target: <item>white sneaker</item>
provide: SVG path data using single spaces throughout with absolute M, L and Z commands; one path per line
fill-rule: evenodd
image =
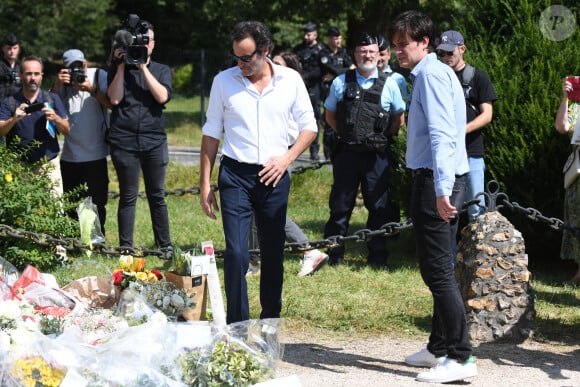
M 438 357 L 440 358 L 435 357 L 432 353 L 427 350 L 425 345 L 421 350 L 413 354 L 406 357 L 404 362 L 408 365 L 416 367 L 433 367 L 444 360 L 446 356 Z
M 302 261 L 301 269 L 297 276 L 301 277 L 306 276 L 314 273 L 322 267 L 329 259 L 328 255 L 316 249 L 306 252 Z
M 468 360 L 463 363 L 460 363 L 455 360 L 448 358 L 438 364 L 427 372 L 419 373 L 416 378 L 419 381 L 431 383 L 446 383 L 463 380 L 463 379 L 477 376 L 478 374 L 476 363 L 472 355 Z
M 261 263 L 257 260 L 250 259 L 248 270 L 246 274 L 246 277 L 255 276 L 259 276 L 261 273 L 260 264 Z

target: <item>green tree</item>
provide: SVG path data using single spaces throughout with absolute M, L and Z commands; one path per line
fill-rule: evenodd
M 562 165 L 569 152 L 569 141 L 555 132 L 554 118 L 560 102 L 562 80 L 564 76 L 580 74 L 580 63 L 577 59 L 578 27 L 570 38 L 560 41 L 554 41 L 543 35 L 540 29 L 539 22 L 541 12 L 549 6 L 551 2 L 544 0 L 476 0 L 471 4 L 469 17 L 456 20 L 454 28 L 464 32 L 468 49 L 465 60 L 487 72 L 500 99 L 494 104 L 494 119 L 491 125 L 485 129 L 486 149 L 486 164 L 489 177 L 500 182 L 502 191 L 508 194 L 509 198 L 522 206 L 536 208 L 549 217 L 562 217 L 563 187 Z M 523 216 L 517 217 L 509 217 L 524 234 L 530 254 L 534 258 L 552 259 L 558 256 L 560 234 Z M 576 14 L 578 10 L 575 2 L 568 7 Z
M 58 60 L 66 49 L 74 47 L 81 49 L 88 58 L 101 61 L 109 47 L 103 46 L 103 32 L 112 26 L 111 19 L 107 15 L 112 8 L 113 0 L 70 0 L 43 2 L 26 2 L 15 0 L 5 0 L 0 3 L 0 24 L 2 28 L 2 33 L 12 32 L 17 35 L 21 43 L 23 54 L 28 55 L 34 54 L 48 60 Z

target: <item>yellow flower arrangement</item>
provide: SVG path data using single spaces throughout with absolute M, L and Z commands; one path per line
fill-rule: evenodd
M 154 269 L 150 271 L 145 268 L 145 258 L 134 258 L 131 256 L 121 256 L 119 260 L 119 268 L 115 270 L 112 274 L 114 285 L 124 289 L 128 287 L 130 282 L 137 281 L 135 280 L 146 282 L 156 282 L 163 278 L 162 274 L 157 270 Z
M 24 387 L 34 387 L 38 386 L 51 387 L 56 387 L 60 385 L 65 375 L 63 370 L 54 367 L 49 364 L 40 356 L 36 356 L 34 357 L 17 359 L 10 368 L 10 373 L 14 379 Z

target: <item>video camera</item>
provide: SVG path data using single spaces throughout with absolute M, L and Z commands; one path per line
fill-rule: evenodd
M 134 65 L 147 63 L 148 55 L 148 50 L 146 46 L 149 42 L 149 22 L 140 19 L 138 15 L 134 14 L 130 14 L 126 20 L 124 29 L 119 30 L 115 33 L 113 50 L 122 46 L 125 50 L 125 63 Z

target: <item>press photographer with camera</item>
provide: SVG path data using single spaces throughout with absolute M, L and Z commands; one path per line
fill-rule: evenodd
M 108 73 L 108 96 L 112 106 L 111 125 L 108 137 L 112 159 L 119 181 L 120 196 L 117 216 L 118 220 L 120 246 L 132 249 L 135 218 L 135 208 L 139 190 L 140 171 L 143 172 L 145 190 L 148 201 L 156 245 L 167 253 L 164 258 L 171 259 L 172 253 L 168 214 L 165 198 L 165 182 L 168 159 L 168 148 L 163 116 L 164 105 L 170 100 L 172 92 L 170 67 L 150 59 L 155 45 L 153 26 L 134 15 L 130 15 L 125 29 L 116 33 L 112 53 L 111 67 Z M 143 57 L 134 58 L 134 51 L 145 53 Z
M 20 64 L 17 62 L 20 51 L 20 45 L 16 36 L 12 33 L 7 33 L 3 39 L 2 44 L 2 57 L 0 60 L 0 101 L 18 91 L 21 87 L 20 70 Z
M 59 95 L 64 104 L 71 128 L 69 136 L 65 137 L 60 163 L 64 192 L 70 192 L 82 184 L 87 184 L 87 189 L 82 196 L 91 196 L 93 202 L 97 207 L 101 230 L 104 235 L 104 227 L 106 219 L 106 207 L 108 196 L 108 180 L 107 157 L 109 153 L 109 148 L 105 140 L 107 130 L 109 123 L 109 114 L 107 109 L 110 105 L 107 98 L 107 71 L 97 68 L 89 67 L 83 52 L 77 49 L 69 49 L 63 53 L 63 65 L 51 90 Z M 74 218 L 78 217 L 74 210 L 68 214 Z
M 66 136 L 70 133 L 70 127 L 62 101 L 58 95 L 42 90 L 43 68 L 43 61 L 37 56 L 28 56 L 22 61 L 20 75 L 22 86 L 20 90 L 4 99 L 0 105 L 0 136 L 5 136 L 6 144 L 15 144 L 26 151 L 21 154 L 24 162 L 34 163 L 42 160 L 43 165 L 52 164 L 50 175 L 55 196 L 60 196 L 63 192 L 59 161 L 58 157 L 60 148 L 57 136 L 59 133 Z M 38 146 L 30 146 L 38 141 Z

